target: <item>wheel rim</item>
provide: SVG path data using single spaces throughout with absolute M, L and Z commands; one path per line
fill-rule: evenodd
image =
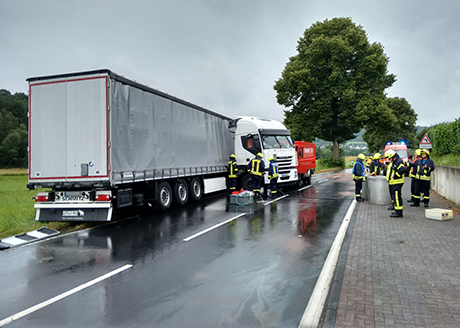
M 178 194 L 181 201 L 185 201 L 187 196 L 187 193 L 185 185 L 181 183 L 179 186 L 178 190 Z
M 161 203 L 165 206 L 167 206 L 169 204 L 170 200 L 170 194 L 167 188 L 165 187 L 161 189 L 160 196 Z
M 201 187 L 198 181 L 195 181 L 193 184 L 193 190 L 195 197 L 200 197 L 201 193 Z

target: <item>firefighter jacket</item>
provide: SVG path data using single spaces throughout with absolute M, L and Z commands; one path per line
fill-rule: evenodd
M 365 172 L 363 162 L 361 159 L 358 159 L 355 164 L 352 171 L 352 176 L 353 180 L 361 180 L 365 181 L 365 175 L 364 177 Z
M 227 170 L 229 179 L 230 178 L 237 178 L 237 174 L 238 170 L 236 160 L 233 159 L 228 161 Z
M 273 179 L 277 179 L 279 177 L 278 164 L 275 162 L 270 162 L 268 170 L 268 176 L 270 180 Z
M 258 176 L 262 176 L 265 170 L 265 166 L 264 162 L 261 158 L 257 156 L 248 163 L 248 170 L 249 170 L 251 174 Z
M 400 156 L 394 155 L 397 156 L 395 160 L 392 163 L 389 175 L 389 183 L 390 185 L 403 184 L 404 182 L 404 177 L 407 170 L 405 165 L 401 158 L 398 157 Z
M 378 160 L 373 160 L 370 165 L 369 169 L 370 175 L 375 176 L 379 176 L 383 167 L 382 163 Z
M 417 156 L 412 162 L 411 164 L 410 162 L 410 166 L 409 177 L 414 178 L 415 178 L 416 174 L 417 167 L 416 164 L 418 159 L 420 159 L 422 158 Z
M 431 179 L 431 172 L 435 169 L 434 162 L 429 158 L 425 159 L 418 159 L 415 165 L 416 165 L 416 171 L 415 178 L 418 179 L 426 181 L 430 181 Z
M 386 177 L 386 181 L 389 182 L 390 180 L 390 175 L 392 166 L 392 162 L 388 162 L 387 164 Z

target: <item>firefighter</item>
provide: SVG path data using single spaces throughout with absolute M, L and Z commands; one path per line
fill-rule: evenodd
M 416 163 L 418 159 L 421 159 L 421 149 L 416 149 L 414 153 L 415 158 L 413 160 L 410 164 L 409 178 L 410 176 L 411 178 L 411 199 L 407 200 L 407 202 L 414 202 L 414 200 L 416 192 L 416 184 L 418 183 L 418 179 L 415 178 L 416 174 L 416 167 L 415 163 Z
M 371 176 L 379 176 L 381 173 L 383 166 L 384 165 L 380 162 L 381 154 L 379 153 L 375 153 L 373 157 L 373 160 L 370 165 L 369 170 Z
M 277 181 L 279 176 L 278 165 L 275 160 L 274 156 L 270 156 L 269 159 L 268 177 L 270 181 L 270 183 L 269 187 L 271 191 L 271 195 L 268 195 L 268 187 L 267 190 L 267 196 L 274 198 L 278 197 L 277 196 Z
M 235 191 L 236 190 L 237 180 L 237 176 L 238 170 L 236 160 L 236 156 L 233 154 L 231 154 L 227 165 L 228 170 L 229 188 L 229 192 L 231 193 Z
M 416 189 L 414 198 L 414 202 L 409 206 L 420 206 L 420 195 L 423 195 L 424 207 L 429 207 L 430 194 L 431 176 L 431 172 L 435 170 L 434 162 L 429 158 L 430 154 L 426 148 L 421 151 L 421 158 L 417 160 L 416 164 L 416 171 L 415 178 L 418 180 L 416 184 Z
M 394 212 L 390 213 L 390 217 L 403 217 L 403 212 L 402 189 L 404 182 L 404 177 L 407 169 L 403 161 L 395 151 L 390 149 L 385 152 L 385 157 L 391 161 L 391 166 L 390 171 L 388 176 L 390 188 L 390 192 L 393 203 Z
M 364 201 L 364 200 L 361 196 L 362 185 L 365 180 L 365 170 L 363 162 L 366 158 L 364 154 L 360 154 L 357 156 L 357 160 L 354 166 L 352 172 L 352 177 L 355 183 L 355 195 L 356 201 L 360 202 Z
M 260 190 L 262 185 L 264 170 L 265 172 L 265 166 L 262 153 L 259 152 L 248 164 L 248 169 L 250 173 L 252 176 L 252 181 L 254 196 L 254 200 L 262 200 L 262 198 L 260 194 Z
M 389 207 L 388 205 L 388 210 L 394 210 L 394 200 L 391 188 L 389 183 L 391 170 L 392 164 L 392 163 L 393 162 L 389 161 L 386 166 L 386 181 L 388 182 L 389 188 L 389 192 L 392 202 L 392 203 Z

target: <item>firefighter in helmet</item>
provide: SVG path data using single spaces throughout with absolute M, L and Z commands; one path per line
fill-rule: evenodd
M 402 189 L 404 182 L 404 177 L 407 170 L 405 164 L 399 156 L 394 150 L 390 149 L 385 152 L 385 158 L 389 159 L 391 163 L 390 171 L 388 174 L 388 179 L 391 197 L 393 203 L 393 207 L 394 211 L 389 215 L 392 217 L 403 217 L 403 208 L 402 193 Z
M 268 176 L 270 183 L 269 187 L 271 191 L 271 195 L 268 195 L 268 187 L 267 190 L 267 196 L 271 196 L 272 198 L 276 198 L 277 196 L 277 182 L 279 175 L 278 165 L 275 160 L 274 156 L 269 156 L 269 161 Z
M 357 156 L 357 160 L 354 166 L 352 172 L 352 177 L 355 183 L 355 195 L 356 201 L 360 202 L 364 201 L 364 200 L 361 195 L 362 185 L 363 185 L 363 181 L 365 181 L 365 170 L 363 162 L 366 158 L 364 154 L 360 154 Z
M 237 180 L 237 176 L 238 170 L 236 160 L 236 156 L 233 154 L 231 154 L 227 165 L 227 170 L 229 182 L 229 189 L 230 193 L 231 193 L 236 190 Z
M 430 195 L 431 177 L 431 172 L 435 170 L 434 162 L 429 158 L 430 154 L 429 150 L 423 149 L 421 152 L 421 158 L 415 163 L 416 167 L 416 173 L 415 177 L 417 180 L 414 201 L 410 206 L 420 206 L 420 195 L 423 195 L 424 206 L 427 207 L 429 206 Z
M 248 169 L 250 173 L 252 176 L 252 181 L 254 196 L 254 200 L 262 200 L 262 198 L 260 193 L 261 185 L 262 187 L 263 175 L 265 170 L 265 166 L 262 153 L 259 152 L 248 164 Z

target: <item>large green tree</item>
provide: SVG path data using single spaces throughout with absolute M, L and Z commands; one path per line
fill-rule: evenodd
M 339 144 L 351 139 L 358 133 L 371 118 L 373 110 L 378 109 L 386 116 L 384 90 L 392 85 L 396 79 L 394 75 L 388 73 L 387 66 L 389 61 L 380 43 L 370 43 L 362 26 L 354 24 L 350 18 L 334 18 L 316 23 L 306 30 L 298 42 L 296 55 L 290 58 L 283 71 L 280 79 L 275 82 L 274 88 L 277 93 L 277 102 L 289 108 L 285 112 L 285 123 L 291 131 L 294 138 L 309 141 L 318 138 L 333 142 L 333 158 L 339 161 Z
M 417 115 L 409 103 L 405 98 L 393 97 L 395 98 L 387 98 L 385 102 L 387 107 L 383 106 L 382 107 L 383 112 L 375 112 L 371 114 L 371 119 L 365 126 L 366 131 L 363 135 L 363 140 L 368 144 L 368 149 L 372 152 L 377 152 L 384 147 L 387 141 L 398 141 L 403 140 L 408 143 L 409 147 L 416 148 L 418 147 L 416 137 L 417 128 L 415 124 L 417 119 Z

